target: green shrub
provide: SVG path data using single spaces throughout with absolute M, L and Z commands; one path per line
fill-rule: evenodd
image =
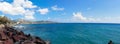
M 6 24 L 11 22 L 10 19 L 9 19 L 5 16 L 0 16 L 0 24 Z

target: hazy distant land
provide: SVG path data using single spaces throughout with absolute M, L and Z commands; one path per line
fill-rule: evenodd
M 19 24 L 44 24 L 53 23 L 57 23 L 59 22 L 49 21 L 45 20 L 47 21 L 43 20 L 39 21 L 33 21 L 20 19 L 18 20 L 13 20 L 13 22 L 15 22 Z

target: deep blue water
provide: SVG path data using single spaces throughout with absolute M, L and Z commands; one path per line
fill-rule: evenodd
M 20 29 L 25 32 L 23 33 L 29 34 L 29 33 L 34 36 L 38 36 L 44 40 L 48 40 L 53 44 L 108 44 L 109 40 L 111 40 L 116 44 L 120 44 L 120 24 L 106 24 L 90 23 L 62 23 L 58 24 L 28 24 L 16 25 L 19 26 L 23 29 Z

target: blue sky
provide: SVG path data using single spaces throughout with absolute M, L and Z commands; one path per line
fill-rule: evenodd
M 0 0 L 0 15 L 2 16 L 6 16 L 14 20 L 15 19 L 20 19 L 33 20 L 37 21 L 35 20 L 47 20 L 61 22 L 81 22 L 85 23 L 83 22 L 87 23 L 85 22 L 92 23 L 120 23 L 120 0 Z

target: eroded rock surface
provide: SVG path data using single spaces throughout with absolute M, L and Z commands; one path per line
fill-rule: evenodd
M 34 37 L 29 34 L 27 35 L 22 32 L 23 31 L 18 31 L 10 27 L 4 26 L 2 25 L 0 28 L 0 44 L 44 44 L 48 43 L 44 41 L 38 37 Z

